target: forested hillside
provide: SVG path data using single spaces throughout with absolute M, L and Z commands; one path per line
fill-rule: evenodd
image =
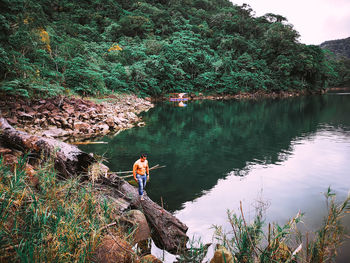
M 330 57 L 333 61 L 337 61 L 335 63 L 335 69 L 337 73 L 337 77 L 334 81 L 334 85 L 339 86 L 349 86 L 350 84 L 350 37 L 345 39 L 333 40 L 327 41 L 321 44 L 320 47 L 333 53 Z
M 242 91 L 251 92 L 257 90 L 274 91 L 294 89 L 317 90 L 326 87 L 330 77 L 336 76 L 332 65 L 325 58 L 324 52 L 320 47 L 297 43 L 298 34 L 283 16 L 271 14 L 254 18 L 252 9 L 248 5 L 238 6 L 227 0 L 137 0 L 68 0 L 0 0 L 1 13 L 0 18 L 0 91 L 28 96 L 38 96 L 75 93 L 90 95 L 97 95 L 113 91 L 131 91 L 143 95 L 158 96 L 170 92 L 236 93 Z

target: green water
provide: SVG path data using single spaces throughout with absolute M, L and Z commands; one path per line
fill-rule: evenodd
M 253 215 L 252 203 L 258 198 L 270 204 L 267 214 L 267 221 L 275 221 L 283 223 L 299 211 L 306 212 L 305 221 L 311 230 L 319 226 L 325 213 L 324 199 L 322 194 L 330 185 L 340 199 L 345 198 L 350 187 L 350 96 L 346 92 L 326 95 L 283 99 L 267 99 L 256 101 L 209 101 L 189 102 L 185 108 L 172 103 L 161 103 L 142 116 L 147 125 L 124 131 L 114 137 L 102 138 L 109 144 L 81 146 L 81 150 L 102 154 L 109 160 L 108 165 L 112 171 L 130 170 L 139 153 L 144 152 L 148 153 L 150 166 L 159 164 L 167 167 L 151 172 L 151 179 L 146 189 L 149 196 L 159 204 L 162 197 L 165 208 L 173 212 L 185 223 L 189 226 L 189 235 L 199 236 L 205 241 L 211 241 L 213 224 L 226 225 L 226 209 L 237 209 L 241 200 L 248 215 Z M 338 262 L 350 256 L 345 250 Z M 344 224 L 350 224 L 348 219 Z

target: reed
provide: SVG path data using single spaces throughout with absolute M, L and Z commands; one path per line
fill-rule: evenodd
M 241 204 L 240 215 L 228 210 L 227 215 L 232 230 L 226 231 L 220 226 L 214 225 L 214 238 L 217 244 L 221 245 L 228 249 L 233 256 L 235 262 L 294 262 L 313 263 L 334 262 L 338 249 L 346 237 L 345 234 L 345 229 L 340 220 L 350 211 L 350 195 L 340 204 L 336 202 L 335 195 L 329 187 L 325 195 L 327 204 L 328 212 L 321 227 L 314 233 L 303 233 L 297 228 L 304 214 L 299 213 L 284 225 L 270 224 L 266 227 L 263 220 L 263 206 L 259 207 L 253 221 L 247 225 Z M 264 227 L 268 229 L 265 232 Z
M 104 226 L 113 222 L 113 208 L 109 202 L 97 195 L 89 182 L 82 185 L 78 179 L 58 180 L 52 164 L 49 162 L 39 169 L 35 176 L 39 179 L 39 184 L 34 188 L 30 183 L 30 179 L 25 171 L 26 157 L 18 159 L 18 164 L 11 168 L 5 165 L 0 157 L 0 262 L 81 262 L 90 261 L 96 248 L 100 242 L 105 230 Z

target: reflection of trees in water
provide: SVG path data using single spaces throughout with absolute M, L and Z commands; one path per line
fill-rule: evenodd
M 154 172 L 155 179 L 149 184 L 148 191 L 152 199 L 159 200 L 162 196 L 170 210 L 176 210 L 185 202 L 193 199 L 200 195 L 205 190 L 209 190 L 216 184 L 218 179 L 223 178 L 231 171 L 240 176 L 248 174 L 251 164 L 258 163 L 266 165 L 286 161 L 292 150 L 291 142 L 297 138 L 314 133 L 320 124 L 329 123 L 336 127 L 345 126 L 350 127 L 349 118 L 344 114 L 349 112 L 349 107 L 345 101 L 350 99 L 343 96 L 315 96 L 278 100 L 267 99 L 260 101 L 229 101 L 221 102 L 205 101 L 188 103 L 187 108 L 179 108 L 166 104 L 159 105 L 144 116 L 147 126 L 143 128 L 135 128 L 124 132 L 112 139 L 108 147 L 108 157 L 113 160 L 110 164 L 111 170 L 119 170 L 128 169 L 135 159 L 140 151 L 149 152 L 151 165 L 159 163 L 168 167 Z M 89 145 L 93 152 L 96 146 Z

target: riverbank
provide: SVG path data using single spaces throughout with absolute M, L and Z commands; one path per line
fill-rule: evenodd
M 185 93 L 188 100 L 233 100 L 252 99 L 254 100 L 268 98 L 277 99 L 302 96 L 316 94 L 323 94 L 327 92 L 325 90 L 314 92 L 303 90 L 284 91 L 268 92 L 261 90 L 254 92 L 239 92 L 235 94 L 216 94 L 194 93 Z M 152 101 L 167 101 L 172 95 L 167 95 L 162 97 L 152 98 Z M 180 93 L 175 93 L 178 94 Z
M 0 102 L 0 115 L 7 119 L 9 123 L 17 129 L 35 135 L 47 137 L 58 138 L 63 141 L 69 141 L 71 142 L 84 140 L 111 134 L 136 126 L 141 126 L 145 125 L 141 117 L 137 115 L 144 111 L 147 111 L 155 105 L 151 102 L 163 101 L 167 101 L 170 96 L 165 96 L 157 98 L 140 98 L 133 94 L 118 94 L 116 95 L 111 95 L 101 98 L 88 98 L 60 96 L 46 99 L 36 99 L 30 100 L 12 96 L 3 96 Z M 268 93 L 263 91 L 258 91 L 253 93 L 223 94 L 204 94 L 200 93 L 196 94 L 192 93 L 187 94 L 189 100 L 218 100 L 276 98 L 285 98 L 306 95 L 306 91 L 284 91 Z
M 101 99 L 57 96 L 53 98 L 28 100 L 21 98 L 10 96 L 3 97 L 0 102 L 0 115 L 7 119 L 10 124 L 20 130 L 33 134 L 46 137 L 59 138 L 64 141 L 76 141 L 105 135 L 133 127 L 136 125 L 144 125 L 141 117 L 137 116 L 140 113 L 148 110 L 154 106 L 150 101 L 130 94 L 121 94 L 117 95 L 112 95 Z

